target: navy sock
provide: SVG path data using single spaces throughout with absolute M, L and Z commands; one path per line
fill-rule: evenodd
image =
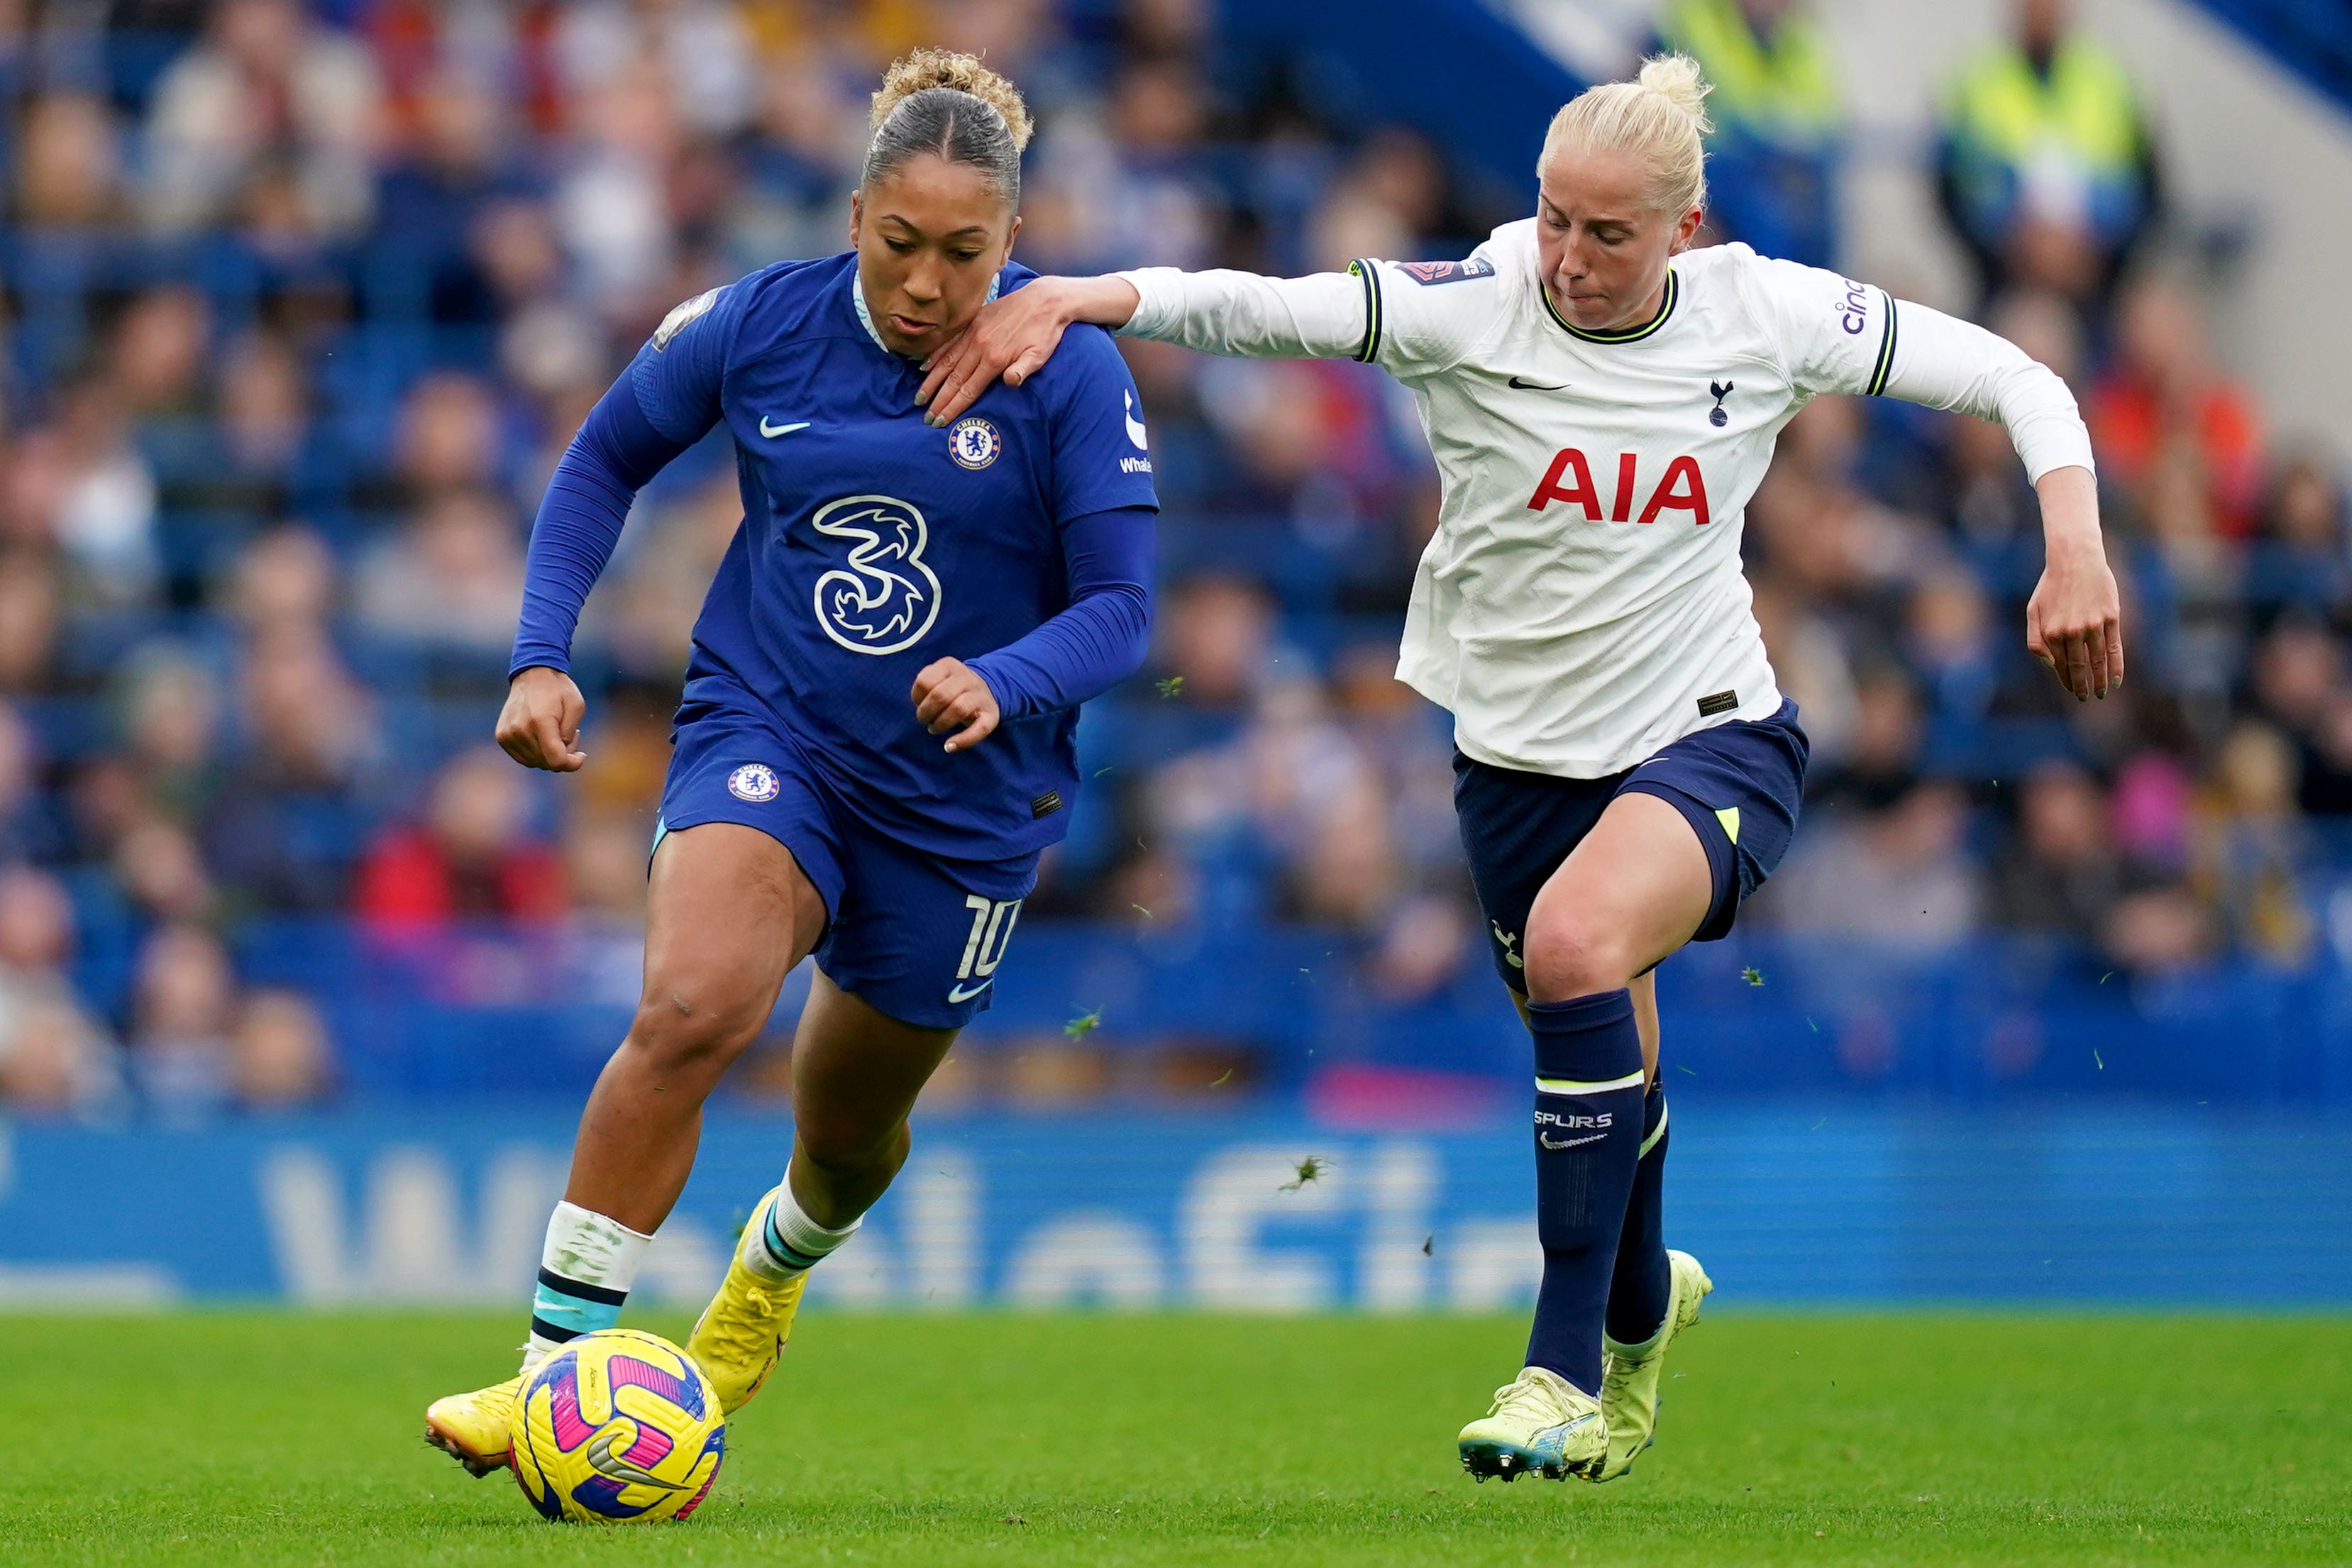
M 1606 1337 L 1624 1347 L 1648 1344 L 1662 1327 L 1670 1303 L 1671 1274 L 1663 1237 L 1662 1184 L 1669 1135 L 1663 1087 L 1654 1085 L 1644 1101 L 1643 1147 L 1620 1238 L 1606 1312 Z
M 1643 1085 L 1640 1043 L 1629 991 L 1623 989 L 1561 1003 L 1528 1005 L 1536 1063 L 1535 1122 L 1538 1235 L 1546 1261 L 1526 1363 L 1551 1370 L 1588 1394 L 1598 1395 L 1601 1373 L 1603 1318 L 1642 1142 Z

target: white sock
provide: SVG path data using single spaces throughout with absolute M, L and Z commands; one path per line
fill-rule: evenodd
M 803 1273 L 842 1245 L 857 1228 L 863 1218 L 838 1229 L 822 1226 L 807 1215 L 793 1196 L 787 1179 L 763 1226 L 747 1226 L 739 1247 L 739 1259 L 748 1270 L 767 1279 L 782 1282 Z
M 535 1295 L 530 1336 L 523 1349 L 522 1371 L 527 1374 L 562 1345 L 583 1333 L 614 1327 L 652 1237 L 568 1202 L 558 1202 L 549 1222 Z

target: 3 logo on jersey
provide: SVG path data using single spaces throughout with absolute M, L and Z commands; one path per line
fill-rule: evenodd
M 843 564 L 823 574 L 814 585 L 814 605 L 818 624 L 835 643 L 854 652 L 880 656 L 899 652 L 922 639 L 938 618 L 941 595 L 940 581 L 923 558 L 929 530 L 920 510 L 904 500 L 881 495 L 860 495 L 835 500 L 815 512 L 811 524 L 821 536 L 849 542 Z

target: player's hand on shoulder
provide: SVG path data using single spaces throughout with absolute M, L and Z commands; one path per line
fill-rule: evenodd
M 945 657 L 924 668 L 917 676 L 910 694 L 918 719 L 933 735 L 956 731 L 944 744 L 950 753 L 976 745 L 997 728 L 1001 719 L 1000 706 L 983 677 L 959 659 Z
M 586 703 L 578 687 L 568 674 L 544 666 L 532 666 L 515 674 L 496 727 L 496 742 L 514 759 L 524 765 L 561 773 L 577 771 L 586 761 L 585 753 L 575 746 Z
M 924 382 L 916 395 L 916 404 L 928 409 L 926 423 L 942 428 L 961 415 L 998 379 L 1017 387 L 1051 358 L 1072 318 L 1064 297 L 1066 279 L 1039 279 L 985 305 L 965 329 L 929 357 Z

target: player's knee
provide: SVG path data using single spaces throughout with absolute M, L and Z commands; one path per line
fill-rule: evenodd
M 1612 991 L 1629 984 L 1640 962 L 1630 942 L 1614 923 L 1590 912 L 1538 911 L 1530 921 L 1524 938 L 1525 974 L 1530 999 L 1539 1002 L 1557 1002 Z
M 684 977 L 650 977 L 629 1031 L 629 1044 L 662 1068 L 677 1071 L 720 1070 L 756 1037 L 765 1022 L 764 1010 L 749 1002 L 713 994 L 711 988 Z

